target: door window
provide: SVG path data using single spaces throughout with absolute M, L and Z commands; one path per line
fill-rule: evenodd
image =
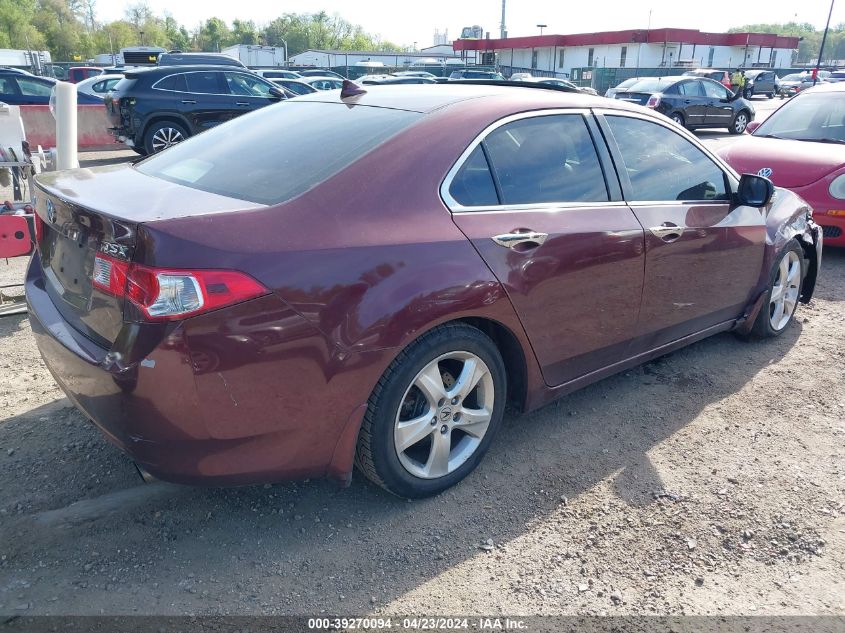
M 186 74 L 188 92 L 207 94 L 219 94 L 223 92 L 219 82 L 219 77 L 220 73 L 208 71 L 209 72 L 192 72 Z
M 53 85 L 42 83 L 37 81 L 24 78 L 16 78 L 22 94 L 26 96 L 31 96 L 50 97 Z
M 619 149 L 631 184 L 630 201 L 725 201 L 730 199 L 726 175 L 707 155 L 689 141 L 666 127 L 646 120 L 619 116 L 607 116 L 606 119 Z
M 717 83 L 707 82 L 703 82 L 703 85 L 706 96 L 710 98 L 726 99 L 728 96 L 727 89 L 722 85 Z
M 15 94 L 16 91 L 13 82 L 10 78 L 4 77 L 0 77 L 0 94 Z
M 702 86 L 702 82 L 693 80 L 681 83 L 678 87 L 679 89 L 679 93 L 684 96 L 692 96 L 697 97 L 704 96 L 704 91 Z
M 234 95 L 262 97 L 270 97 L 269 91 L 270 86 L 256 76 L 250 74 L 235 72 L 223 72 L 230 93 Z
M 579 115 L 553 115 L 523 119 L 501 126 L 489 134 L 484 142 L 491 165 L 500 187 L 503 205 L 522 204 L 581 202 L 605 202 L 609 199 L 606 184 L 593 141 L 583 117 Z

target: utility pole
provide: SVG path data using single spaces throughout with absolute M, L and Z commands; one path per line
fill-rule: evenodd
M 813 77 L 813 85 L 817 84 L 819 68 L 821 64 L 823 57 L 823 53 L 829 29 L 829 26 L 835 0 L 831 0 L 830 9 L 820 48 L 819 56 Z
M 504 40 L 507 36 L 506 17 L 506 0 L 502 0 L 502 10 L 500 28 L 500 38 Z

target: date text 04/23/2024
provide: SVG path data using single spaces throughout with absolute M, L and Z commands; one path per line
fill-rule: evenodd
M 350 618 L 338 617 L 330 618 L 308 618 L 308 628 L 314 630 L 340 630 L 344 631 L 361 630 L 389 630 L 393 629 L 404 630 L 432 631 L 445 630 L 527 630 L 527 625 L 524 621 L 517 619 L 493 617 L 463 618 L 429 617 L 386 618 L 372 617 L 354 617 Z

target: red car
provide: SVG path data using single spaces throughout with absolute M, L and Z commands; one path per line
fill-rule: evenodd
M 732 86 L 729 71 L 703 68 L 683 72 L 683 76 L 691 76 L 706 77 L 714 80 L 720 83 L 728 89 L 732 91 Z
M 771 179 L 776 185 L 792 190 L 809 203 L 817 223 L 822 226 L 826 245 L 845 247 L 845 83 L 826 83 L 803 91 L 782 106 L 761 124 L 751 123 L 748 128 L 754 133 L 720 150 L 720 155 L 738 171 L 763 175 Z
M 594 381 L 727 329 L 771 337 L 787 329 L 799 301 L 810 300 L 820 263 L 822 238 L 802 199 L 755 175 L 740 176 L 667 118 L 621 102 L 545 88 L 455 84 L 361 87 L 348 82 L 343 90 L 306 95 L 241 116 L 137 164 L 43 174 L 37 181 L 37 246 L 26 280 L 31 322 L 43 359 L 70 399 L 143 469 L 160 478 L 189 483 L 237 484 L 326 475 L 348 482 L 355 461 L 366 476 L 397 495 L 416 497 L 438 493 L 467 476 L 482 459 L 509 404 L 528 411 Z

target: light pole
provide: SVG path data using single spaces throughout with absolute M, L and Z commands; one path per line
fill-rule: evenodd
M 536 25 L 540 30 L 540 35 L 544 34 L 543 33 L 543 29 L 547 27 L 547 25 L 545 24 L 538 24 Z
M 819 68 L 821 64 L 823 57 L 823 53 L 829 29 L 829 25 L 834 5 L 834 0 L 831 0 L 831 3 L 829 13 L 820 48 L 819 56 L 813 77 L 813 85 L 817 84 Z

